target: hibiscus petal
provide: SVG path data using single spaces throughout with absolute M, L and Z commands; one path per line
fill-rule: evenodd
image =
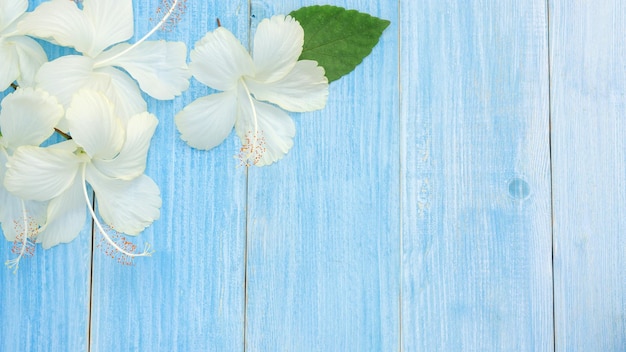
M 243 76 L 250 76 L 254 75 L 254 65 L 250 56 L 246 50 L 231 32 L 222 27 L 220 27 L 214 31 L 207 33 L 203 38 L 196 43 L 194 48 L 189 55 L 191 60 L 189 67 L 194 76 L 197 80 L 210 87 L 218 90 L 225 91 L 235 89 L 238 81 Z
M 73 140 L 84 149 L 87 154 L 93 159 L 110 159 L 116 156 L 119 152 L 124 142 L 124 131 L 122 123 L 116 115 L 113 106 L 103 93 L 91 90 L 82 90 L 74 95 L 71 105 L 67 110 L 66 118 Z
M 70 151 L 53 148 L 43 148 L 32 146 L 22 146 L 17 149 L 7 163 L 7 169 L 4 184 L 8 191 L 26 200 L 46 201 L 56 197 L 65 191 L 73 183 L 78 171 L 80 160 Z
M 43 249 L 47 249 L 61 243 L 67 243 L 76 238 L 84 226 L 86 217 L 86 205 L 82 189 L 82 184 L 78 176 L 67 190 L 49 202 L 47 214 L 47 221 L 40 231 L 36 241 L 42 244 Z
M 5 146 L 15 148 L 22 145 L 33 145 L 37 146 L 51 136 L 54 132 L 54 128 L 63 116 L 64 111 L 62 106 L 57 102 L 56 98 L 41 90 L 35 90 L 31 88 L 21 88 L 4 98 L 1 103 L 2 109 L 0 112 L 0 127 L 2 131 L 2 142 Z
M 133 9 L 132 0 L 83 0 L 83 13 L 93 26 L 94 30 L 94 39 L 93 48 L 90 54 L 93 57 L 111 45 L 128 40 L 134 35 L 133 20 Z
M 261 151 L 259 161 L 254 165 L 261 166 L 268 165 L 280 159 L 290 150 L 293 145 L 293 138 L 295 135 L 295 124 L 286 112 L 272 105 L 257 101 L 253 99 L 257 120 L 257 131 L 254 131 L 253 111 L 250 104 L 239 103 L 240 109 L 235 128 L 244 146 L 246 145 L 248 139 L 254 139 L 256 134 L 257 141 L 262 140 Z
M 0 41 L 0 62 L 2 63 L 0 67 L 0 91 L 6 90 L 19 76 L 19 58 L 15 49 L 14 45 L 5 41 Z
M 94 78 L 92 74 L 93 60 L 87 57 L 74 55 L 67 55 L 42 65 L 35 78 L 38 88 L 41 88 L 57 98 L 61 104 L 67 107 L 70 103 L 73 95 L 89 83 L 93 84 Z M 107 86 L 104 81 L 101 85 Z
M 26 14 L 18 24 L 18 28 L 22 33 L 48 40 L 61 46 L 72 47 L 80 52 L 93 57 L 99 53 L 103 48 L 98 49 L 98 44 L 95 40 L 94 29 L 93 25 L 80 9 L 79 9 L 74 1 L 62 0 L 54 0 L 40 4 L 33 12 Z
M 237 102 L 236 95 L 231 92 L 223 92 L 200 98 L 188 105 L 180 112 L 175 117 L 175 122 L 177 127 L 181 134 L 181 138 L 194 148 L 208 150 L 222 143 L 230 133 L 233 128 L 237 114 Z
M 19 65 L 19 76 L 17 77 L 18 83 L 21 87 L 27 87 L 35 84 L 35 76 L 40 67 L 47 61 L 47 55 L 41 46 L 33 39 L 23 36 L 16 36 L 10 38 L 9 42 L 14 43 Z
M 7 154 L 2 152 L 0 155 L 0 223 L 2 223 L 2 230 L 7 240 L 11 241 L 15 240 L 16 236 L 24 231 L 23 220 L 23 205 L 26 211 L 27 221 L 42 224 L 45 218 L 45 215 L 47 203 L 30 201 L 24 201 L 8 192 L 3 185 L 6 170 Z
M 138 82 L 142 90 L 154 98 L 164 100 L 172 99 L 188 88 L 191 75 L 187 67 L 187 49 L 185 44 L 181 42 L 168 42 L 161 40 L 144 42 L 118 57 L 115 57 L 130 47 L 127 43 L 119 44 L 100 55 L 97 59 L 96 67 L 99 67 L 99 63 L 122 67 Z
M 145 112 L 141 114 L 133 116 L 128 122 L 126 129 L 126 139 L 122 148 L 118 155 L 114 159 L 106 160 L 94 160 L 94 164 L 99 171 L 110 177 L 128 180 L 133 179 L 143 174 L 146 164 L 147 155 L 151 139 L 158 123 L 157 117 L 149 113 Z
M 317 62 L 308 60 L 303 60 L 297 62 L 292 71 L 288 73 L 285 77 L 277 81 L 267 83 L 251 80 L 246 81 L 250 90 L 257 99 L 271 102 L 281 107 L 286 110 L 296 112 L 304 112 L 317 110 L 325 107 L 328 95 L 328 82 L 323 68 L 318 66 Z
M 304 32 L 298 21 L 289 16 L 277 15 L 269 19 L 262 20 L 258 25 L 254 39 L 253 56 L 256 72 L 256 80 L 271 82 L 282 78 L 291 71 L 301 54 L 304 41 Z
M 0 3 L 0 32 L 1 32 L 14 22 L 14 21 L 26 11 L 28 7 L 28 0 L 2 0 Z
M 115 107 L 115 111 L 117 115 L 125 124 L 129 118 L 147 110 L 147 105 L 136 82 L 127 74 L 119 70 L 112 67 L 106 67 L 95 70 L 94 74 L 106 76 L 109 82 L 107 86 L 99 90 L 94 86 L 88 88 L 102 91 Z
M 87 179 L 95 191 L 99 212 L 103 220 L 116 231 L 132 235 L 136 235 L 142 231 L 160 216 L 161 199 L 159 189 L 152 179 L 143 174 L 132 180 L 122 180 L 110 178 L 102 174 L 92 166 L 87 168 Z

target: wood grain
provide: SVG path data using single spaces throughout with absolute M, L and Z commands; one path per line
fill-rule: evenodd
M 273 166 L 250 170 L 248 217 L 247 304 L 246 351 L 393 351 L 399 349 L 399 231 L 398 86 L 397 5 L 389 2 L 382 4 L 370 1 L 332 1 L 334 5 L 360 10 L 392 21 L 392 25 L 385 31 L 381 42 L 354 72 L 331 84 L 328 104 L 323 111 L 292 115 L 296 123 L 295 145 L 284 159 Z M 254 21 L 320 2 L 286 0 L 282 1 L 252 2 L 252 13 Z
M 90 222 L 85 222 L 85 228 L 74 241 L 66 245 L 61 245 L 45 251 L 39 246 L 33 257 L 22 259 L 17 273 L 4 267 L 0 267 L 0 327 L 0 351 L 86 351 L 88 342 L 89 300 L 91 256 L 91 241 Z M 14 254 L 10 253 L 12 243 L 2 240 L 0 244 L 0 251 L 4 260 L 13 258 Z
M 401 1 L 401 36 L 402 258 L 402 348 L 407 351 L 552 351 L 552 305 L 548 90 L 547 18 L 545 1 L 426 1 Z
M 160 123 L 152 142 L 146 173 L 155 179 L 162 192 L 163 204 L 160 219 L 137 239 L 137 243 L 150 242 L 156 251 L 152 258 L 137 258 L 135 267 L 122 267 L 98 251 L 94 256 L 93 315 L 91 327 L 91 351 L 243 351 L 244 286 L 245 170 L 236 168 L 236 160 L 232 157 L 239 148 L 233 135 L 221 146 L 208 152 L 192 150 L 180 139 L 173 122 L 174 115 L 188 103 L 209 93 L 209 89 L 192 78 L 192 87 L 175 101 L 157 102 L 149 100 L 149 110 L 159 117 Z M 189 50 L 207 31 L 216 29 L 216 18 L 236 35 L 245 40 L 248 30 L 248 6 L 246 1 L 187 1 L 187 11 L 172 32 L 160 32 L 155 38 L 187 42 Z M 134 1 L 136 21 L 135 31 L 140 38 L 153 25 L 147 19 L 153 17 L 159 1 Z
M 554 200 L 554 238 L 556 351 L 624 351 L 626 347 L 626 236 L 624 232 L 626 226 L 626 115 L 626 23 L 626 6 L 623 2 L 610 0 L 593 2 L 553 0 L 550 9 L 551 75 Z

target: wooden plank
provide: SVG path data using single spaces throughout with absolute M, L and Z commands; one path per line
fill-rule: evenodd
M 244 283 L 245 171 L 235 168 L 237 162 L 233 157 L 239 147 L 236 137 L 232 136 L 223 145 L 209 152 L 192 150 L 180 139 L 173 122 L 174 115 L 190 102 L 211 92 L 204 86 L 193 79 L 190 90 L 172 102 L 155 102 L 149 99 L 149 110 L 157 115 L 160 121 L 149 155 L 147 174 L 154 178 L 161 190 L 163 201 L 160 219 L 138 238 L 138 244 L 148 240 L 156 251 L 153 257 L 137 259 L 135 267 L 123 267 L 100 253 L 95 253 L 91 351 L 243 351 Z M 186 42 L 190 49 L 207 31 L 216 29 L 216 17 L 220 18 L 222 24 L 241 38 L 246 38 L 248 30 L 248 1 L 187 1 L 187 10 L 177 27 L 170 32 L 162 32 L 155 37 Z M 134 29 L 139 37 L 153 25 L 148 19 L 155 16 L 155 11 L 160 2 L 154 1 L 134 1 L 137 22 Z
M 32 258 L 26 257 L 20 261 L 19 270 L 14 274 L 12 269 L 0 266 L 0 351 L 86 351 L 88 344 L 88 333 L 91 261 L 91 220 L 85 219 L 84 229 L 75 240 L 68 244 L 62 244 L 45 251 L 38 245 Z M 12 243 L 5 241 L 0 229 L 0 256 L 2 263 L 16 256 L 11 253 Z M 47 44 L 43 44 L 50 59 L 66 54 L 69 50 Z M 29 11 L 34 9 L 41 1 L 30 1 Z M 14 90 L 10 88 L 0 94 L 0 100 Z
M 399 236 L 398 80 L 397 3 L 382 4 L 366 0 L 337 0 L 332 4 L 365 12 L 393 21 L 372 53 L 353 73 L 331 84 L 328 105 L 321 112 L 292 114 L 296 124 L 296 135 L 294 147 L 284 159 L 268 167 L 250 169 L 249 178 L 246 351 L 394 351 L 399 349 Z M 253 23 L 276 14 L 285 14 L 302 6 L 321 3 L 317 1 L 284 0 L 268 2 L 252 2 Z
M 90 222 L 86 222 L 84 231 L 70 244 L 57 246 L 45 251 L 38 245 L 34 257 L 22 259 L 17 273 L 4 267 L 0 268 L 0 325 L 0 351 L 87 351 L 91 254 L 91 239 Z M 14 254 L 10 253 L 12 243 L 2 240 L 0 245 L 3 261 L 14 258 Z
M 556 351 L 624 351 L 626 347 L 626 237 L 624 231 L 626 224 L 626 120 L 626 36 L 626 5 L 621 1 L 608 0 L 591 2 L 554 0 L 550 2 L 551 77 L 554 204 L 554 242 Z
M 426 0 L 401 2 L 401 62 L 402 230 L 402 348 L 407 351 L 552 351 L 552 303 L 549 146 L 547 18 L 545 1 L 495 1 Z

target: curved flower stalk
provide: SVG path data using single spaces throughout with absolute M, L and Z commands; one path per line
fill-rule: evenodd
M 158 122 L 154 115 L 144 112 L 125 119 L 118 117 L 110 100 L 103 93 L 90 90 L 81 90 L 74 97 L 66 113 L 66 119 L 73 139 L 46 148 L 31 146 L 18 147 L 8 162 L 4 184 L 9 191 L 25 200 L 49 201 L 46 224 L 41 229 L 37 240 L 45 248 L 73 240 L 79 234 L 85 219 L 85 204 L 97 227 L 109 245 L 124 255 L 130 257 L 150 255 L 149 244 L 142 253 L 130 252 L 115 242 L 98 219 L 92 206 L 87 191 L 87 182 L 94 189 L 98 205 L 98 212 L 106 224 L 115 231 L 136 236 L 160 216 L 161 201 L 159 189 L 152 179 L 144 174 L 149 144 Z
M 328 81 L 324 74 L 324 69 L 314 61 L 298 59 L 302 51 L 304 32 L 299 23 L 289 16 L 279 15 L 259 22 L 255 36 L 253 58 L 230 32 L 221 26 L 197 42 L 191 53 L 190 70 L 195 78 L 206 85 L 222 92 L 197 99 L 176 115 L 175 121 L 182 138 L 192 147 L 200 149 L 210 149 L 222 143 L 234 127 L 242 142 L 241 156 L 242 164 L 268 165 L 282 158 L 292 146 L 295 133 L 295 125 L 287 113 L 279 108 L 294 112 L 305 112 L 321 109 L 325 106 L 328 94 Z
M 14 252 L 18 257 L 6 262 L 8 266 L 17 270 L 21 258 L 33 249 L 31 241 L 36 238 L 40 228 L 45 223 L 46 217 L 47 202 L 26 201 L 8 192 L 3 184 L 6 170 L 6 164 L 16 148 L 23 146 L 38 146 L 53 134 L 55 126 L 63 116 L 64 110 L 54 97 L 43 91 L 30 88 L 22 88 L 2 99 L 0 114 L 0 130 L 2 134 L 0 138 L 0 183 L 0 220 L 5 238 L 15 243 Z
M 145 111 L 147 107 L 139 88 L 152 97 L 163 100 L 172 99 L 188 88 L 190 75 L 186 62 L 187 47 L 183 42 L 145 41 L 164 24 L 176 8 L 177 0 L 159 23 L 147 34 L 134 44 L 123 43 L 134 35 L 132 0 L 83 0 L 81 10 L 74 1 L 60 0 L 51 0 L 40 5 L 31 13 L 27 14 L 17 27 L 26 34 L 48 40 L 59 45 L 74 48 L 83 55 L 72 55 L 64 56 L 43 65 L 35 77 L 37 86 L 55 95 L 64 106 L 68 106 L 74 94 L 84 88 L 103 91 L 114 105 L 119 116 L 130 116 Z M 118 69 L 123 68 L 128 74 Z M 129 75 L 137 81 L 139 86 Z
M 1 0 L 0 6 L 0 91 L 3 91 L 9 87 L 11 83 L 17 80 L 20 86 L 31 86 L 34 80 L 35 74 L 41 65 L 47 61 L 46 54 L 40 45 L 34 40 L 17 31 L 16 25 L 23 16 L 27 9 L 28 5 L 28 0 Z

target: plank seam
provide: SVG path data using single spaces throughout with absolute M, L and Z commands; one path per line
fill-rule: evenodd
M 90 264 L 89 287 L 89 296 L 88 309 L 87 332 L 87 352 L 91 352 L 91 340 L 92 336 L 91 332 L 92 328 L 92 319 L 93 297 L 93 286 L 94 278 L 93 280 L 94 270 L 94 252 L 95 226 L 94 219 L 91 219 L 91 243 Z M 92 206 L 95 210 L 95 193 L 96 192 L 92 191 Z
M 398 339 L 398 351 L 403 352 L 403 197 L 403 171 L 404 139 L 404 135 L 402 125 L 403 120 L 402 111 L 402 84 L 403 82 L 401 73 L 402 61 L 402 41 L 401 4 L 401 0 L 398 0 L 397 7 L 397 17 L 398 29 L 397 33 L 398 49 L 398 65 L 397 69 L 398 81 L 398 116 L 399 120 L 398 127 L 399 131 L 398 135 L 399 141 L 398 149 L 399 155 L 398 168 L 399 202 L 399 255 L 398 259 L 399 269 L 399 293 L 398 308 L 399 312 L 398 320 L 399 324 Z
M 245 214 L 244 237 L 244 278 L 243 287 L 244 293 L 243 298 L 244 302 L 243 313 L 243 351 L 247 352 L 247 325 L 248 289 L 248 250 L 249 220 L 250 216 L 249 207 L 249 184 L 250 186 L 249 177 L 250 177 L 249 168 L 246 168 L 245 183 Z M 248 50 L 250 49 L 251 43 L 250 39 L 251 35 L 252 21 L 251 14 L 252 16 L 252 1 L 248 0 L 248 26 L 247 30 L 248 42 Z
M 551 216 L 550 230 L 551 236 L 551 264 L 552 286 L 552 321 L 553 335 L 552 348 L 554 352 L 556 352 L 557 347 L 556 324 L 556 311 L 555 288 L 556 284 L 555 279 L 555 266 L 554 262 L 555 258 L 555 253 L 554 249 L 555 241 L 554 237 L 555 233 L 554 228 L 555 216 L 554 212 L 555 208 L 553 169 L 552 150 L 553 143 L 552 136 L 552 65 L 551 32 L 551 26 L 550 21 L 551 17 L 550 6 L 550 0 L 546 0 L 547 47 L 548 91 L 548 121 L 549 131 L 548 135 L 549 147 L 550 182 Z

